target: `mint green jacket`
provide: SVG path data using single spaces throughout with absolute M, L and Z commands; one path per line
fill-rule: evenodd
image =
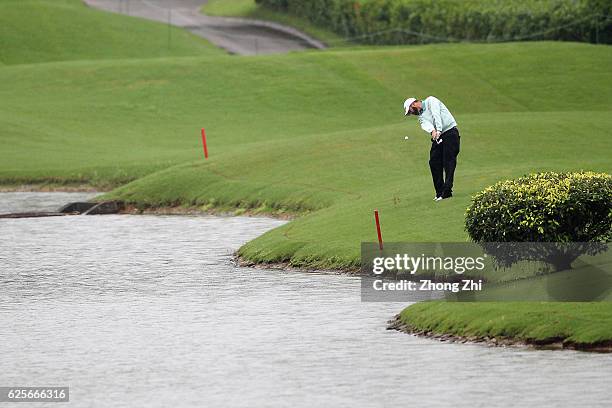
M 433 96 L 430 96 L 422 101 L 423 112 L 418 117 L 418 119 L 422 129 L 428 133 L 431 133 L 434 129 L 442 133 L 458 125 L 457 124 L 453 116 L 444 104 L 440 100 Z

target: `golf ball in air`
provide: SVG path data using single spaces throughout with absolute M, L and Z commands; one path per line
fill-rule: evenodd
M 407 136 L 405 136 L 404 140 L 408 140 L 410 138 Z

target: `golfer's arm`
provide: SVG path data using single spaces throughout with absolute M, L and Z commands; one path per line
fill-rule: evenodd
M 422 129 L 428 133 L 431 134 L 434 129 L 435 131 L 435 129 L 434 125 L 430 122 L 426 120 L 421 120 L 420 124 Z
M 434 98 L 431 99 L 429 103 L 434 123 L 435 130 L 440 131 L 441 133 L 442 129 L 441 110 L 440 101 Z

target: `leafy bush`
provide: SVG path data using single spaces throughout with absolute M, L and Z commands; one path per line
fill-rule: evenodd
M 256 0 L 256 2 L 270 8 L 303 17 L 318 25 L 326 27 L 347 38 L 354 38 L 359 42 L 373 44 L 401 44 L 449 41 L 500 41 L 541 39 L 612 43 L 612 21 L 610 14 L 612 3 L 608 0 Z
M 571 244 L 576 242 L 595 243 L 608 242 L 612 236 L 612 176 L 604 173 L 585 172 L 563 173 L 548 172 L 528 175 L 515 180 L 501 181 L 474 196 L 466 214 L 465 228 L 472 240 L 483 243 L 508 242 L 537 242 L 560 243 L 555 245 L 543 246 L 516 245 L 516 246 L 489 244 L 486 249 L 493 250 L 498 247 L 497 259 L 502 266 L 508 266 L 520 260 L 541 260 L 551 263 L 558 270 L 570 267 L 573 260 L 585 253 L 594 254 L 606 249 L 605 245 L 581 245 Z
M 476 241 L 523 242 L 584 242 L 610 239 L 612 224 L 612 176 L 604 173 L 585 172 L 565 173 L 548 172 L 533 174 L 513 180 L 501 181 L 474 196 L 466 215 L 466 229 L 471 238 Z

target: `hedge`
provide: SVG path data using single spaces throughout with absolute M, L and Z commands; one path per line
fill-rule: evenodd
M 612 43 L 612 19 L 610 15 L 612 2 L 608 0 L 256 0 L 256 2 L 269 8 L 306 18 L 313 23 L 329 29 L 348 39 L 367 44 L 407 44 L 456 41 L 493 42 L 525 40 L 559 40 L 606 43 Z
M 501 181 L 475 195 L 466 213 L 465 227 L 471 239 L 476 242 L 483 243 L 491 250 L 498 249 L 498 261 L 505 266 L 510 265 L 520 260 L 544 260 L 555 265 L 557 270 L 568 268 L 573 260 L 581 254 L 586 253 L 594 254 L 606 250 L 607 244 L 612 237 L 612 176 L 605 173 L 583 172 L 563 173 L 548 172 L 528 175 L 514 180 Z M 544 245 L 523 245 L 524 242 L 548 243 Z M 514 242 L 518 245 L 497 244 Z
M 474 241 L 528 242 L 582 242 L 611 239 L 612 217 L 612 176 L 604 173 L 585 172 L 563 173 L 547 172 L 533 174 L 513 180 L 501 181 L 472 197 L 472 202 L 466 213 L 466 230 Z

